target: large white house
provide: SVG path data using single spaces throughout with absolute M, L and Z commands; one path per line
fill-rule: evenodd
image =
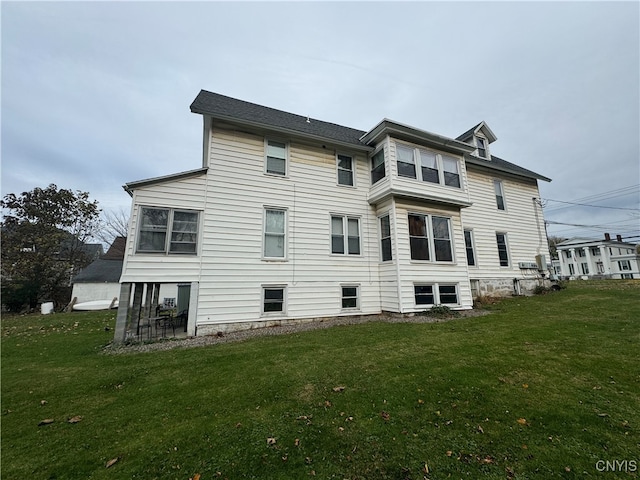
M 616 240 L 612 240 L 609 234 L 605 234 L 605 239 L 573 238 L 557 244 L 557 251 L 561 277 L 575 279 L 608 278 L 627 279 L 640 278 L 640 255 L 637 251 L 635 244 L 623 242 L 621 236 L 617 235 Z
M 132 197 L 131 220 L 122 273 L 116 339 L 121 342 L 134 332 L 139 319 L 152 313 L 161 283 L 180 284 L 183 302 L 188 304 L 188 334 L 200 335 L 315 318 L 388 312 L 414 313 L 442 304 L 455 309 L 471 309 L 474 295 L 506 295 L 530 292 L 546 275 L 547 243 L 537 181 L 547 178 L 490 154 L 496 136 L 483 121 L 455 139 L 385 119 L 366 132 L 269 108 L 202 90 L 191 105 L 191 111 L 203 116 L 203 159 L 199 168 L 167 176 L 127 183 L 124 188 Z

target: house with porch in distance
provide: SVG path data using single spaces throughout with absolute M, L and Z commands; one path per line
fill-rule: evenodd
M 549 256 L 537 181 L 550 179 L 491 154 L 496 137 L 484 121 L 454 139 L 384 118 L 368 132 L 302 116 L 201 90 L 191 105 L 191 111 L 203 117 L 203 157 L 197 168 L 170 175 L 127 183 L 124 188 L 132 196 L 131 219 L 123 264 L 115 342 L 134 337 L 139 321 L 153 314 L 161 284 L 176 283 L 188 291 L 187 334 L 200 335 L 337 316 L 387 313 L 412 314 L 442 304 L 454 309 L 471 309 L 474 296 L 524 294 L 548 277 L 546 260 Z
M 558 259 L 561 277 L 571 279 L 603 279 L 607 278 L 618 279 L 629 279 L 640 278 L 640 255 L 637 250 L 637 244 L 623 242 L 621 235 L 617 235 L 614 241 L 607 232 L 603 239 L 573 238 L 557 244 Z

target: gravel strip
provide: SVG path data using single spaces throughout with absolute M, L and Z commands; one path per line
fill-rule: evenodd
M 242 341 L 256 337 L 292 334 L 344 325 L 353 325 L 371 322 L 404 323 L 438 323 L 468 317 L 483 316 L 491 313 L 483 310 L 466 310 L 457 312 L 456 316 L 441 317 L 422 315 L 413 315 L 387 314 L 359 316 L 336 317 L 272 327 L 257 328 L 215 335 L 211 335 L 179 339 L 169 339 L 146 343 L 134 343 L 118 345 L 109 344 L 103 349 L 103 353 L 108 355 L 148 352 L 181 348 L 190 348 Z

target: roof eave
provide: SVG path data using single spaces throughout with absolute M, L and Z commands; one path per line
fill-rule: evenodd
M 318 135 L 311 134 L 283 127 L 276 126 L 267 123 L 242 119 L 229 115 L 209 112 L 203 109 L 195 108 L 192 103 L 191 108 L 192 113 L 205 115 L 215 120 L 223 121 L 238 125 L 241 125 L 283 134 L 289 136 L 296 136 L 330 144 L 333 145 L 363 152 L 370 152 L 374 149 L 368 145 L 357 143 L 347 142 Z
M 549 178 L 531 171 L 529 170 L 530 174 L 526 174 L 523 172 L 518 172 L 511 169 L 500 166 L 495 164 L 488 160 L 479 159 L 472 156 L 465 156 L 465 163 L 477 166 L 491 170 L 501 171 L 502 172 L 517 176 L 545 181 L 549 182 L 553 181 Z
M 133 191 L 139 188 L 158 184 L 181 179 L 204 175 L 208 170 L 208 166 L 203 168 L 181 172 L 173 174 L 136 181 L 126 183 L 122 188 L 131 196 L 133 196 Z
M 470 153 L 474 151 L 475 147 L 464 142 L 423 130 L 419 129 L 387 119 L 383 119 L 375 127 L 360 138 L 363 143 L 369 144 L 380 138 L 381 136 L 388 135 L 428 144 L 458 154 Z

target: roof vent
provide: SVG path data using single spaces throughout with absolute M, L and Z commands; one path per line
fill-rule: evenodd
M 307 116 L 306 123 L 311 123 L 310 120 L 309 116 Z

